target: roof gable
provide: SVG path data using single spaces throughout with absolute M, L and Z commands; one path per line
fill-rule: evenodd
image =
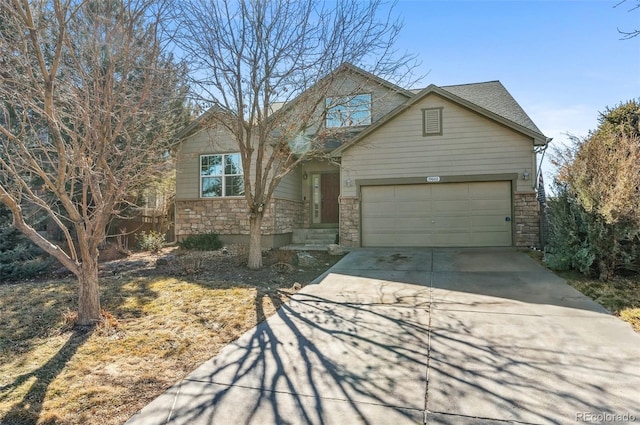
M 533 139 L 535 145 L 546 145 L 547 139 L 510 94 L 499 81 L 491 81 L 492 82 L 439 87 L 432 84 L 418 92 L 404 104 L 399 106 L 348 142 L 333 151 L 331 156 L 338 156 L 344 151 L 389 122 L 429 95 L 437 95 L 508 127 Z
M 364 80 L 383 87 L 392 92 L 397 93 L 408 99 L 413 96 L 413 92 L 390 82 L 348 62 L 344 62 L 337 68 L 317 81 L 289 102 L 274 102 L 269 112 L 270 117 L 288 113 L 286 112 L 294 108 L 296 104 L 305 93 L 311 92 L 326 82 L 334 79 L 342 73 L 350 73 L 360 77 Z M 209 122 L 209 119 L 214 113 L 225 114 L 220 107 L 213 106 L 199 116 L 179 132 L 175 137 L 182 139 L 190 136 L 202 126 Z

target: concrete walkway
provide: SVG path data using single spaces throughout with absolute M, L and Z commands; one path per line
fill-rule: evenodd
M 640 420 L 640 335 L 523 254 L 511 249 L 364 249 L 351 252 L 322 277 L 320 284 L 306 287 L 275 315 L 241 337 L 131 418 L 128 425 L 183 424 L 337 424 L 507 424 L 626 423 Z

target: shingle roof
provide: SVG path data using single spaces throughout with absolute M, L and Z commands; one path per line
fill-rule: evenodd
M 440 88 L 454 95 L 459 97 L 524 127 L 535 132 L 542 134 L 540 130 L 501 83 L 500 81 L 491 81 L 487 82 L 458 85 L 442 86 Z

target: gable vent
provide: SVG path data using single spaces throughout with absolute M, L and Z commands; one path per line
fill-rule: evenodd
M 442 135 L 442 108 L 431 108 L 429 109 L 423 109 L 423 136 Z

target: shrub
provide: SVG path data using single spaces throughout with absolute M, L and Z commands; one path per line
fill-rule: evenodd
M 597 274 L 601 280 L 609 280 L 621 269 L 638 271 L 638 254 L 640 250 L 640 200 L 638 193 L 640 180 L 640 102 L 631 101 L 605 111 L 599 119 L 599 128 L 582 141 L 574 137 L 574 146 L 560 151 L 558 159 L 553 162 L 559 167 L 556 179 L 559 195 L 557 200 L 550 203 L 549 218 L 550 244 L 546 260 L 550 266 L 559 269 L 575 268 L 584 274 Z
M 596 275 L 602 280 L 610 280 L 616 271 L 624 269 L 637 272 L 638 254 L 640 247 L 639 229 L 633 224 L 619 222 L 615 224 L 607 223 L 606 219 L 594 211 L 588 212 L 577 199 L 570 194 L 567 188 L 558 187 L 559 197 L 549 200 L 548 220 L 550 241 L 545 253 L 545 261 L 551 269 L 560 270 L 575 269 L 586 275 Z
M 195 234 L 190 235 L 178 243 L 181 248 L 189 250 L 208 251 L 213 251 L 222 248 L 223 244 L 221 240 L 219 239 L 219 235 L 210 231 L 209 233 Z
M 195 252 L 197 253 L 192 253 L 180 255 L 176 257 L 178 267 L 180 275 L 191 275 L 196 274 L 203 270 L 204 265 L 207 259 L 207 255 L 202 252 Z
M 28 279 L 33 277 L 48 269 L 52 264 L 54 260 L 16 229 L 12 224 L 11 214 L 7 208 L 0 204 L 0 282 Z
M 145 232 L 143 231 L 136 236 L 137 243 L 140 250 L 145 251 L 149 251 L 155 253 L 160 251 L 164 245 L 165 241 L 165 235 L 158 232 L 154 231 Z

